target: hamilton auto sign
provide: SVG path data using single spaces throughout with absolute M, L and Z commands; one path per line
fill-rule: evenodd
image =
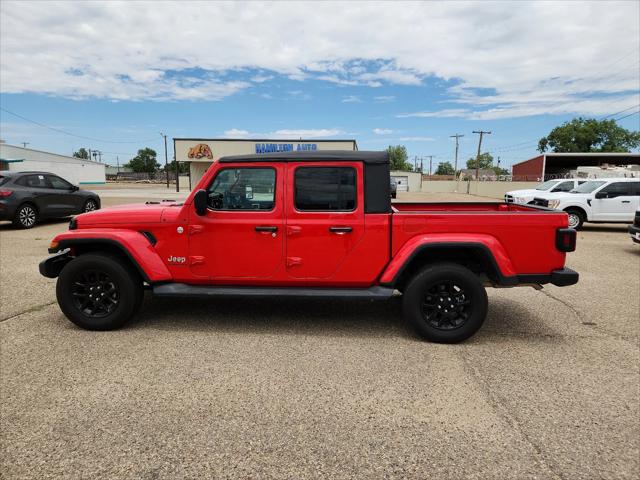
M 281 144 L 277 143 L 255 143 L 255 154 L 278 152 L 299 151 L 312 151 L 317 150 L 317 144 L 298 144 L 294 146 L 294 144 L 284 143 Z

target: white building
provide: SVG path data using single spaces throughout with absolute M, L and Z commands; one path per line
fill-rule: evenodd
M 19 171 L 44 171 L 56 174 L 76 185 L 104 184 L 106 180 L 105 171 L 105 164 L 94 161 L 16 146 L 0 142 L 0 170 Z
M 420 172 L 398 171 L 391 171 L 390 174 L 392 180 L 396 183 L 398 192 L 414 192 L 421 191 L 422 187 L 422 175 Z
M 358 150 L 356 141 L 352 139 L 344 140 L 308 140 L 298 139 L 294 140 L 276 139 L 230 139 L 174 138 L 174 147 L 175 157 L 178 162 L 188 162 L 190 166 L 189 176 L 191 188 L 194 187 L 214 160 L 224 156 L 234 155 L 257 154 L 276 152 L 307 150 L 311 151 L 320 150 L 344 150 L 351 151 Z

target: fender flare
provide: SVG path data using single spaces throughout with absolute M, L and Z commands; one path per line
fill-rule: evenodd
M 395 286 L 416 256 L 426 251 L 442 249 L 449 250 L 461 249 L 466 250 L 475 250 L 481 252 L 482 257 L 488 264 L 500 285 L 513 286 L 520 282 L 508 254 L 500 242 L 494 237 L 490 235 L 466 234 L 427 234 L 417 236 L 411 239 L 402 246 L 385 269 L 380 279 L 380 284 Z
M 54 253 L 79 246 L 98 247 L 89 249 L 100 252 L 100 245 L 108 245 L 110 249 L 114 247 L 128 259 L 147 283 L 153 283 L 172 280 L 173 277 L 155 249 L 149 238 L 142 233 L 131 230 L 105 229 L 85 229 L 81 230 L 71 230 L 55 237 L 49 249 L 49 253 Z

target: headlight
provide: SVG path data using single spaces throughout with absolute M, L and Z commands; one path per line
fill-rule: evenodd
M 548 207 L 552 209 L 556 209 L 560 203 L 560 200 L 549 200 L 548 203 Z

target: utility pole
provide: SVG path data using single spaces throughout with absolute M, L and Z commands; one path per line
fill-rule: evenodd
M 456 134 L 449 137 L 451 138 L 455 138 L 456 144 L 455 153 L 454 174 L 454 179 L 457 174 L 458 153 L 459 149 L 459 138 L 465 136 L 461 134 Z
M 483 137 L 483 135 L 493 133 L 490 131 L 484 131 L 480 130 L 482 131 L 473 131 L 473 133 L 480 134 L 479 139 L 477 155 L 476 162 L 476 181 L 480 180 L 479 179 L 479 166 L 481 150 L 481 146 Z
M 29 142 L 20 142 L 23 144 L 23 148 L 24 148 L 28 147 L 26 146 L 30 144 Z
M 102 153 L 103 152 L 99 151 L 98 150 L 99 162 L 102 163 Z
M 116 157 L 117 165 L 117 173 L 119 173 L 119 156 Z
M 167 135 L 160 132 L 160 135 L 163 137 L 164 141 L 165 162 L 165 172 L 166 178 L 167 188 L 169 188 L 169 179 L 168 164 L 167 143 Z
M 428 158 L 429 156 L 429 177 L 431 177 L 432 173 L 432 161 L 433 155 L 427 155 Z M 430 178 L 429 178 L 430 180 L 432 179 Z

